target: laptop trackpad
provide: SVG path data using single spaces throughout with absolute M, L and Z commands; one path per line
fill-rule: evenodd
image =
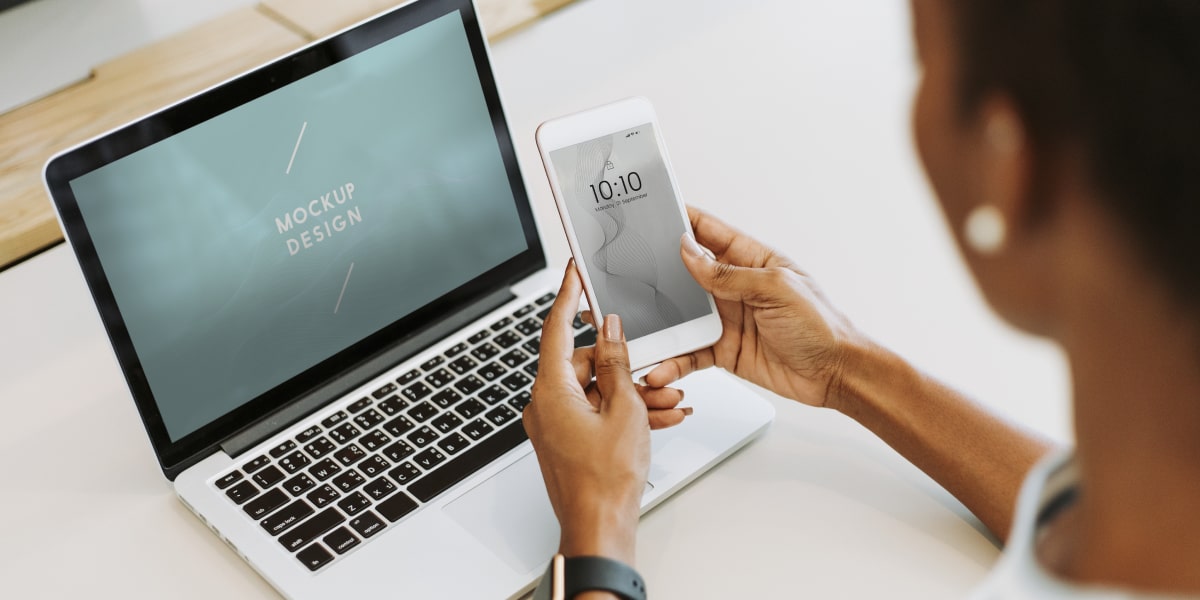
M 560 529 L 548 499 L 535 453 L 531 452 L 524 457 L 447 505 L 444 509 L 454 520 L 518 572 L 527 573 L 540 567 L 551 558 L 558 546 Z

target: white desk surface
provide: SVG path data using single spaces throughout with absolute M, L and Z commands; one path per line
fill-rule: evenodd
M 795 257 L 860 326 L 919 365 L 999 411 L 1059 440 L 1069 440 L 1066 365 L 1054 347 L 1009 332 L 984 307 L 953 248 L 909 143 L 908 102 L 915 76 L 905 4 L 891 0 L 693 0 L 687 1 L 585 0 L 496 45 L 493 54 L 531 195 L 555 265 L 567 254 L 532 140 L 540 120 L 620 97 L 643 94 L 655 102 L 687 200 L 717 213 Z M 0 597 L 234 598 L 273 597 L 274 591 L 179 503 L 160 474 L 73 257 L 61 246 L 0 274 L 0 470 L 6 480 L 0 496 Z M 874 437 L 845 418 L 775 399 L 779 419 L 766 435 L 642 519 L 638 562 L 657 599 L 790 596 L 821 598 L 957 598 L 982 579 L 998 553 L 960 504 Z

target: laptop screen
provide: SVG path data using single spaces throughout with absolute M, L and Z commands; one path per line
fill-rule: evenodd
M 489 94 L 462 13 L 454 10 L 361 49 L 297 79 L 67 181 L 132 350 L 170 442 L 182 440 L 292 379 L 531 251 L 535 238 L 502 119 L 497 124 L 498 104 Z

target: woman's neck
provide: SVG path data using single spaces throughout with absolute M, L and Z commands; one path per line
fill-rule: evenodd
M 1108 273 L 1077 271 L 1061 300 L 1062 319 L 1061 340 L 1072 360 L 1077 458 L 1081 471 L 1081 496 L 1071 515 L 1050 531 L 1043 556 L 1053 570 L 1071 579 L 1151 591 L 1200 593 L 1200 336 L 1194 320 L 1150 276 L 1110 263 Z

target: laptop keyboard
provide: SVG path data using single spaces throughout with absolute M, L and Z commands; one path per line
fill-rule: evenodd
M 554 295 L 550 293 L 473 333 L 470 337 L 332 414 L 326 415 L 261 456 L 254 456 L 212 483 L 311 571 L 317 571 L 368 540 L 527 439 L 520 415 L 530 401 L 530 387 L 536 374 L 541 327 Z M 577 346 L 594 344 L 596 332 L 576 318 Z

